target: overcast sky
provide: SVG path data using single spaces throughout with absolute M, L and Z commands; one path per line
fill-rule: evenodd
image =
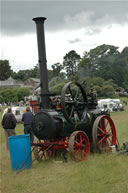
M 63 56 L 71 50 L 75 50 L 82 57 L 84 52 L 96 47 L 97 46 L 103 44 L 108 44 L 118 46 L 120 52 L 124 47 L 128 46 L 128 0 L 122 1 L 104 1 L 106 0 L 99 1 L 95 0 L 85 1 L 87 0 L 81 1 L 74 0 L 70 1 L 66 0 L 66 1 L 59 0 L 59 1 L 50 0 L 44 1 L 34 1 L 18 0 L 16 1 L 8 0 L 1 1 L 1 8 L 0 12 L 1 16 L 1 26 L 0 30 L 2 35 L 1 36 L 1 49 L 0 51 L 1 55 L 0 59 L 8 59 L 13 70 L 16 71 L 33 68 L 38 62 L 37 40 L 35 23 L 32 20 L 32 18 L 37 17 L 46 17 L 47 19 L 45 22 L 45 37 L 46 47 L 47 63 L 49 70 L 51 65 L 58 62 L 63 63 Z

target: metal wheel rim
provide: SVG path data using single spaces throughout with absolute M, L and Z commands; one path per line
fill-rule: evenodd
M 104 115 L 97 117 L 97 118 L 94 123 L 93 125 L 92 132 L 92 136 L 94 148 L 95 152 L 110 152 L 112 151 L 111 146 L 116 145 L 116 129 L 114 124 L 112 120 L 109 116 L 105 115 Z
M 90 146 L 88 137 L 85 132 L 81 131 L 76 131 L 72 133 L 69 139 L 69 152 L 72 159 L 72 160 L 80 162 L 86 160 L 89 152 L 90 150 Z

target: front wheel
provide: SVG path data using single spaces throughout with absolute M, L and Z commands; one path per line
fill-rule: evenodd
M 86 160 L 88 154 L 90 150 L 90 146 L 88 137 L 85 132 L 81 131 L 76 131 L 72 133 L 69 139 L 69 152 L 71 157 L 74 161 L 78 161 L 78 162 Z

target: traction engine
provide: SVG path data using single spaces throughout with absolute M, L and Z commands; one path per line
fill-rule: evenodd
M 86 160 L 89 152 L 111 152 L 112 148 L 111 147 L 116 145 L 116 131 L 115 126 L 108 112 L 103 112 L 96 108 L 97 104 L 96 96 L 94 92 L 87 94 L 84 89 L 79 83 L 75 82 L 69 82 L 65 84 L 61 92 L 61 96 L 52 96 L 48 89 L 48 82 L 47 67 L 45 46 L 44 27 L 44 21 L 47 19 L 43 17 L 33 18 L 36 24 L 37 33 L 38 51 L 40 74 L 40 102 L 37 104 L 39 109 L 35 112 L 33 124 L 33 131 L 38 140 L 31 145 L 34 146 L 34 152 L 35 158 L 39 161 L 44 160 L 50 158 L 59 154 L 64 154 L 68 151 L 72 159 L 76 161 L 82 161 Z

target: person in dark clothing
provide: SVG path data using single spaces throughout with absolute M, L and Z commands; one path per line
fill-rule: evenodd
M 4 115 L 1 123 L 3 127 L 5 132 L 6 142 L 7 149 L 9 149 L 8 144 L 8 138 L 9 136 L 13 136 L 16 135 L 15 129 L 16 125 L 16 119 L 13 113 L 12 112 L 11 106 L 10 108 L 9 106 L 6 114 L 4 114 Z
M 31 111 L 30 112 L 30 108 L 28 105 L 26 108 L 26 112 L 24 113 L 22 117 L 22 121 L 24 122 L 24 134 L 30 134 L 30 141 L 33 142 L 34 141 L 34 137 L 32 129 L 33 115 Z

